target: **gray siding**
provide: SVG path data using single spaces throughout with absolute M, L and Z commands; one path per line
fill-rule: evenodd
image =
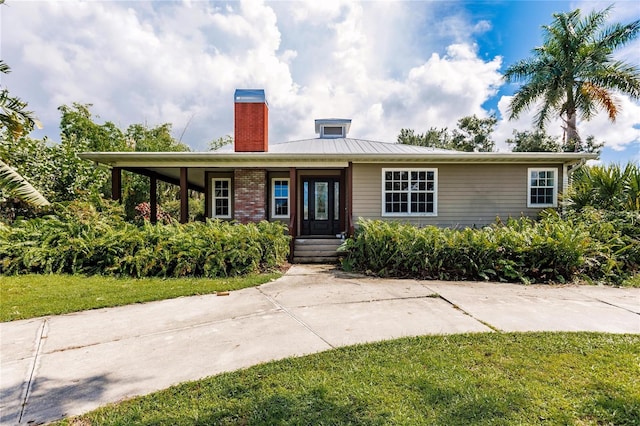
M 498 216 L 504 220 L 510 217 L 526 216 L 535 218 L 542 209 L 538 208 L 527 208 L 528 167 L 543 168 L 547 167 L 557 169 L 558 191 L 562 192 L 562 164 L 425 164 L 410 165 L 394 164 L 383 165 L 377 164 L 353 164 L 353 210 L 354 222 L 359 218 L 394 220 L 412 223 L 416 225 L 457 226 L 461 227 L 486 225 L 494 222 Z M 421 217 L 395 216 L 382 216 L 382 168 L 434 168 L 438 170 L 437 201 L 437 215 Z

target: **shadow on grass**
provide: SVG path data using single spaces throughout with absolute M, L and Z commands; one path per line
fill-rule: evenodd
M 631 425 L 640 425 L 640 399 L 633 395 L 625 394 L 619 389 L 612 386 L 599 383 L 595 388 L 594 392 L 598 395 L 581 407 L 582 418 L 589 419 L 598 419 L 598 424 Z
M 330 396 L 326 389 L 317 387 L 305 392 L 285 393 L 281 392 L 256 398 L 253 392 L 246 395 L 236 395 L 241 399 L 231 398 L 193 410 L 194 406 L 173 415 L 158 409 L 153 415 L 143 418 L 139 424 L 152 425 L 309 425 L 346 425 L 375 426 L 388 424 L 388 415 L 377 413 L 371 415 L 370 408 L 366 403 L 350 397 L 340 401 Z M 123 421 L 135 420 L 129 417 Z

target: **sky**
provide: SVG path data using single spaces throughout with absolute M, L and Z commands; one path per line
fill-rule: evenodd
M 542 43 L 541 26 L 551 22 L 553 13 L 580 9 L 584 12 L 604 9 L 613 2 L 587 1 L 339 1 L 156 1 L 54 1 L 7 0 L 0 8 L 0 56 L 13 71 L 1 77 L 0 85 L 27 102 L 44 127 L 30 136 L 59 141 L 59 105 L 90 104 L 97 122 L 111 121 L 123 129 L 137 122 L 151 127 L 171 122 L 174 136 L 196 151 L 206 151 L 210 141 L 233 133 L 233 95 L 236 88 L 264 88 L 269 106 L 269 142 L 275 143 L 316 137 L 313 124 L 316 118 L 352 118 L 350 137 L 394 143 L 402 127 L 421 133 L 432 127 L 453 129 L 460 118 L 474 114 L 483 118 L 495 113 L 499 120 L 493 135 L 498 150 L 510 150 L 505 142 L 515 131 L 531 130 L 534 109 L 509 122 L 508 103 L 518 86 L 504 83 L 501 75 L 510 64 L 530 56 L 532 49 Z M 614 124 L 602 112 L 590 121 L 577 123 L 582 136 L 593 135 L 605 144 L 601 159 L 604 163 L 640 161 L 640 103 L 618 95 L 621 112 Z M 609 22 L 627 23 L 640 18 L 640 1 L 616 1 Z M 640 38 L 616 52 L 616 58 L 640 66 Z M 562 135 L 559 121 L 549 122 L 548 134 Z

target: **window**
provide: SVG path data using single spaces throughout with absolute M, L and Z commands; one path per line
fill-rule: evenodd
M 405 216 L 409 215 L 422 216 L 435 216 L 437 213 L 437 169 L 383 169 L 382 173 L 383 177 L 383 197 L 382 216 Z
M 231 218 L 231 178 L 214 178 L 212 181 L 212 217 L 217 218 Z
M 528 183 L 528 197 L 527 206 L 532 208 L 547 207 L 557 207 L 557 169 L 547 169 L 529 168 L 528 171 L 529 178 Z
M 323 129 L 322 136 L 332 137 L 343 137 L 344 135 L 344 127 L 340 126 L 341 127 L 335 126 L 323 126 L 322 129 Z
M 289 217 L 289 179 L 272 179 L 272 217 L 277 218 L 285 218 Z

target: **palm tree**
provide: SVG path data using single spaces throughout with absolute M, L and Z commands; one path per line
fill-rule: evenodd
M 12 137 L 17 138 L 30 131 L 35 126 L 41 127 L 39 123 L 33 116 L 33 112 L 25 110 L 27 103 L 16 97 L 10 96 L 7 88 L 0 90 L 0 129 L 6 127 Z M 11 68 L 0 59 L 0 73 L 8 74 Z
M 46 206 L 50 204 L 48 200 L 16 171 L 0 159 L 0 189 L 6 192 L 10 195 L 31 206 L 38 207 Z
M 640 19 L 626 25 L 615 24 L 602 28 L 612 7 L 600 11 L 596 11 L 583 18 L 579 9 L 566 13 L 553 14 L 554 20 L 550 25 L 543 26 L 544 44 L 534 49 L 532 57 L 518 61 L 506 70 L 504 77 L 508 83 L 524 82 L 511 101 L 509 119 L 516 119 L 521 112 L 540 102 L 535 121 L 536 127 L 543 129 L 552 112 L 558 113 L 565 124 L 565 144 L 570 141 L 581 142 L 576 125 L 577 114 L 581 119 L 588 120 L 600 109 L 604 109 L 613 123 L 619 111 L 619 105 L 614 95 L 614 91 L 629 95 L 633 99 L 640 98 L 640 70 L 635 66 L 612 58 L 613 51 L 634 39 L 640 31 Z
M 567 200 L 569 207 L 579 211 L 588 206 L 607 210 L 624 211 L 640 211 L 640 165 L 633 163 L 627 163 L 623 169 L 619 164 L 589 166 L 580 168 L 572 175 L 573 179 L 572 187 Z

